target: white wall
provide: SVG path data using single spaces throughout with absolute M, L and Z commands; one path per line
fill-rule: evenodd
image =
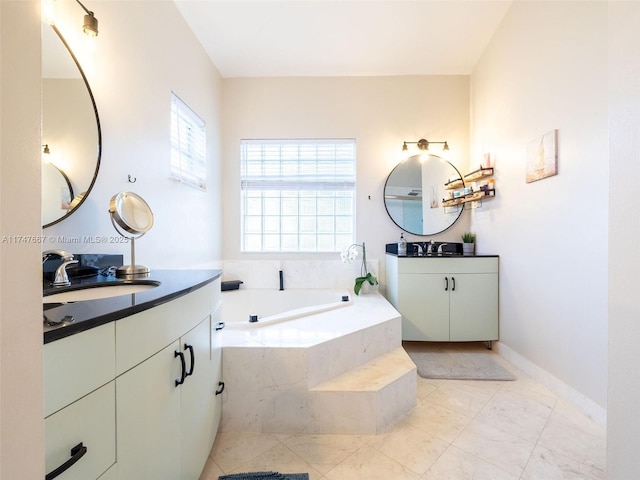
M 469 118 L 469 80 L 467 76 L 415 76 L 411 77 L 354 77 L 227 79 L 223 80 L 223 170 L 224 226 L 223 256 L 226 260 L 290 258 L 333 259 L 335 254 L 294 255 L 240 254 L 239 145 L 242 138 L 356 138 L 357 160 L 356 242 L 366 242 L 368 258 L 380 260 L 380 268 L 384 270 L 384 245 L 399 240 L 400 230 L 389 218 L 385 210 L 382 193 L 386 178 L 397 162 L 403 141 L 416 141 L 421 138 L 436 141 L 448 140 L 451 150 L 451 162 L 463 171 L 467 165 Z M 458 241 L 469 219 L 465 213 L 455 226 L 440 235 L 428 238 Z M 427 238 L 405 234 L 408 241 Z M 379 279 L 384 283 L 384 271 Z
M 44 434 L 42 392 L 42 325 L 40 244 L 19 236 L 40 235 L 40 37 L 39 1 L 0 1 L 0 203 L 0 289 L 0 479 L 35 479 L 44 477 Z
M 640 400 L 640 348 L 640 305 L 638 301 L 640 257 L 637 238 L 640 233 L 640 216 L 638 212 L 634 180 L 640 176 L 640 61 L 636 48 L 640 41 L 640 2 L 609 2 L 609 89 L 610 127 L 609 252 L 609 369 L 607 478 L 614 479 L 640 478 L 640 463 L 638 456 L 637 446 L 640 435 L 640 417 L 636 414 Z
M 484 152 L 495 153 L 497 197 L 489 207 L 473 211 L 472 226 L 479 238 L 479 253 L 495 252 L 501 255 L 500 302 L 500 342 L 568 387 L 567 394 L 583 402 L 582 406 L 596 416 L 604 416 L 607 393 L 608 194 L 607 55 L 607 2 L 514 2 L 471 76 L 471 158 L 480 158 Z M 529 142 L 554 129 L 559 131 L 559 175 L 529 184 L 525 183 L 526 146 Z
M 219 266 L 221 246 L 220 155 L 220 125 L 221 77 L 187 26 L 173 2 L 165 1 L 97 2 L 92 8 L 99 21 L 99 33 L 91 55 L 86 55 L 82 37 L 74 44 L 94 94 L 101 121 L 103 138 L 102 162 L 97 181 L 87 201 L 66 220 L 45 230 L 43 234 L 54 239 L 45 246 L 62 248 L 78 253 L 122 253 L 129 262 L 129 245 L 120 243 L 99 244 L 83 241 L 84 236 L 119 237 L 110 222 L 108 208 L 111 197 L 121 191 L 132 191 L 141 195 L 149 204 L 154 213 L 155 223 L 152 230 L 136 242 L 136 261 L 153 269 Z M 207 123 L 207 192 L 169 180 L 170 144 L 170 95 L 173 90 Z M 62 33 L 72 39 L 83 13 L 73 0 L 58 0 L 62 7 L 71 2 L 70 8 L 60 8 L 66 16 L 60 19 Z M 128 183 L 128 175 L 138 180 L 134 183 Z

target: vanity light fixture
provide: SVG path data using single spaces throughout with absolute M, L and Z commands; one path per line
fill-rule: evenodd
M 422 151 L 429 151 L 430 145 L 435 144 L 443 144 L 443 151 L 449 151 L 449 147 L 447 141 L 429 141 L 425 139 L 421 139 L 415 142 L 409 141 L 404 141 L 403 144 L 402 151 L 407 153 L 408 149 L 408 144 L 416 144 L 417 148 Z
M 89 36 L 94 37 L 98 36 L 98 21 L 93 12 L 89 10 L 78 0 L 75 1 L 82 7 L 82 9 L 87 13 L 84 17 L 83 32 Z

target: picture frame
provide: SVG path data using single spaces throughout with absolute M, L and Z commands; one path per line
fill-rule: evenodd
M 531 183 L 558 174 L 558 130 L 556 129 L 545 134 L 541 137 L 531 142 L 527 146 L 526 173 L 526 183 Z

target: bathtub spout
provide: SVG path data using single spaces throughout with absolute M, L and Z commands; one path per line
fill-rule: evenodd
M 283 271 L 281 269 L 279 272 L 279 290 L 282 291 L 284 290 Z

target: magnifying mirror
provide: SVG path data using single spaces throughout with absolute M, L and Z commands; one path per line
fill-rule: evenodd
M 149 274 L 149 267 L 135 264 L 135 239 L 139 238 L 149 231 L 152 227 L 154 222 L 154 216 L 149 206 L 146 201 L 136 194 L 131 192 L 120 192 L 112 197 L 110 201 L 109 212 L 111 216 L 111 221 L 116 231 L 122 236 L 130 240 L 131 244 L 131 264 L 119 267 L 116 272 L 117 277 L 145 276 Z

